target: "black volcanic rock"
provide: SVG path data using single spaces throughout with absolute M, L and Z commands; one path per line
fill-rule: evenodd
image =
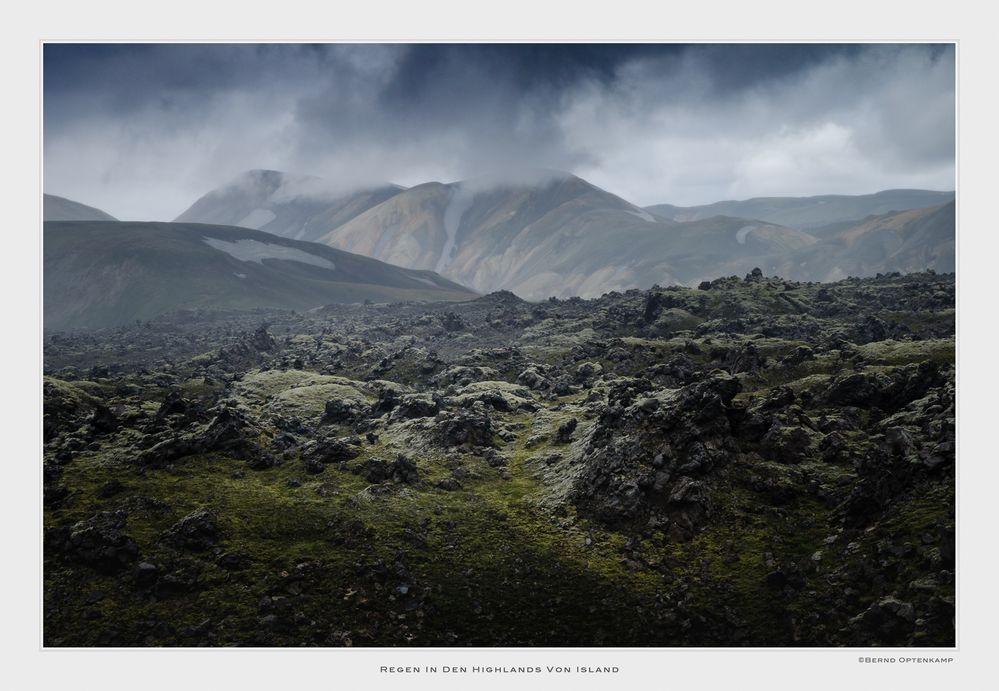
M 126 512 L 120 510 L 112 512 L 101 512 L 72 526 L 68 534 L 68 539 L 65 548 L 73 558 L 104 573 L 113 573 L 124 569 L 137 558 L 138 549 L 133 539 L 124 532 L 127 516 Z
M 181 548 L 194 551 L 204 551 L 212 547 L 220 537 L 221 533 L 215 512 L 206 508 L 201 508 L 184 517 L 163 534 L 163 539 Z
M 708 510 L 707 493 L 700 479 L 728 462 L 736 449 L 726 413 L 740 385 L 733 377 L 719 372 L 704 381 L 675 390 L 649 391 L 647 383 L 636 382 L 636 386 L 620 389 L 609 398 L 609 406 L 594 426 L 578 461 L 584 469 L 571 494 L 580 510 L 610 524 L 618 524 L 656 513 L 673 525 L 677 534 L 688 536 L 701 524 Z
M 505 293 L 457 303 L 332 304 L 316 310 L 190 310 L 109 329 L 45 334 L 43 461 L 45 645 L 504 646 L 953 646 L 956 573 L 954 275 L 925 272 L 812 284 L 776 278 L 768 266 L 745 282 L 753 263 L 701 290 L 672 285 L 529 303 Z M 442 327 L 448 312 L 462 328 Z

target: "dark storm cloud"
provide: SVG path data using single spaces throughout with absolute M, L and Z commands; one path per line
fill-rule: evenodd
M 246 169 L 266 167 L 319 175 L 344 188 L 383 180 L 406 184 L 528 168 L 567 169 L 638 203 L 699 203 L 724 198 L 782 194 L 859 193 L 890 187 L 952 188 L 954 171 L 954 51 L 949 45 L 724 45 L 510 44 L 322 45 L 232 44 L 85 45 L 53 44 L 45 46 L 45 188 L 128 218 L 172 218 L 203 192 Z

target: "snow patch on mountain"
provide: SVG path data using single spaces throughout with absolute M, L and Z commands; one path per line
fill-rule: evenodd
M 204 242 L 210 246 L 231 256 L 241 261 L 262 264 L 264 259 L 274 259 L 299 262 L 331 270 L 335 270 L 335 264 L 327 259 L 306 252 L 299 249 L 274 244 L 266 243 L 251 239 L 241 239 L 234 242 L 208 237 L 203 237 Z
M 748 234 L 758 227 L 754 225 L 748 225 L 740 228 L 736 233 L 735 237 L 738 244 L 743 245 L 745 244 Z

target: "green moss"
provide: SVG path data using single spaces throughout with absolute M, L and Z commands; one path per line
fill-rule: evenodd
M 939 365 L 946 365 L 953 364 L 955 360 L 955 343 L 953 338 L 946 339 L 931 339 L 919 341 L 886 341 L 870 343 L 858 347 L 859 352 L 866 361 L 878 364 L 899 366 L 914 363 L 933 362 Z
M 134 462 L 150 429 L 145 427 L 169 389 L 207 404 L 225 393 L 262 422 L 258 446 L 270 447 L 274 413 L 316 418 L 330 397 L 371 403 L 382 386 L 429 388 L 425 351 L 414 347 L 381 367 L 384 355 L 431 342 L 366 323 L 357 333 L 384 343 L 360 354 L 361 335 L 344 345 L 318 330 L 335 327 L 332 318 L 309 324 L 282 345 L 316 369 L 337 357 L 341 378 L 304 370 L 252 370 L 230 386 L 203 383 L 210 357 L 197 357 L 154 374 L 139 373 L 99 382 L 63 382 L 46 378 L 52 398 L 79 412 L 100 399 L 117 412 L 125 410 L 133 428 L 89 437 L 68 428 L 46 450 L 49 471 L 57 461 L 69 496 L 45 510 L 45 528 L 61 528 L 124 504 L 131 507 L 125 530 L 137 543 L 140 557 L 184 582 L 175 591 L 136 587 L 131 569 L 105 576 L 63 554 L 45 554 L 46 643 L 83 645 L 119 640 L 130 644 L 175 645 L 206 641 L 190 631 L 209 630 L 212 645 L 334 645 L 348 638 L 356 645 L 706 645 L 720 642 L 795 645 L 796 625 L 821 611 L 826 629 L 810 628 L 815 645 L 885 591 L 901 592 L 931 571 L 924 550 L 904 557 L 883 587 L 862 579 L 885 545 L 932 543 L 926 535 L 953 523 L 953 483 L 939 476 L 909 486 L 868 519 L 867 533 L 841 522 L 843 508 L 859 478 L 851 460 L 784 465 L 755 455 L 758 443 L 733 426 L 741 452 L 698 476 L 708 489 L 710 514 L 688 542 L 665 518 L 675 510 L 660 495 L 657 511 L 626 526 L 607 526 L 577 511 L 569 496 L 583 464 L 572 462 L 594 422 L 585 399 L 605 394 L 615 377 L 646 376 L 648 368 L 682 353 L 706 370 L 716 366 L 710 351 L 753 344 L 769 362 L 762 372 L 740 374 L 742 406 L 778 384 L 819 394 L 838 373 L 855 371 L 856 364 L 812 343 L 817 357 L 794 365 L 780 361 L 805 342 L 759 335 L 670 333 L 658 339 L 646 325 L 622 335 L 643 304 L 639 295 L 590 316 L 546 320 L 521 334 L 521 354 L 572 375 L 564 360 L 574 346 L 598 339 L 630 354 L 624 359 L 589 357 L 607 372 L 596 386 L 554 400 L 528 392 L 538 411 L 522 410 L 523 388 L 505 381 L 481 382 L 447 392 L 452 408 L 485 390 L 500 391 L 514 412 L 489 411 L 495 428 L 516 432 L 515 441 L 493 440 L 508 463 L 498 468 L 464 448 L 439 448 L 430 419 L 368 422 L 378 439 L 361 447 L 359 457 L 309 476 L 294 451 L 266 470 L 250 470 L 243 459 L 213 453 L 177 459 L 171 467 L 140 469 Z M 738 282 L 730 290 L 676 291 L 684 306 L 665 315 L 686 325 L 723 316 L 753 319 L 770 311 L 783 320 L 811 307 L 817 287 L 799 286 L 786 301 L 771 287 Z M 856 347 L 865 372 L 919 362 L 953 362 L 953 338 L 873 343 Z M 206 552 L 187 552 L 162 538 L 179 519 L 204 506 L 216 512 L 222 535 Z M 374 457 L 390 462 L 401 452 L 416 461 L 418 483 L 372 485 L 360 470 Z M 470 334 L 436 341 L 442 360 L 492 342 Z M 768 582 L 768 574 L 794 564 L 805 585 L 781 591 Z M 871 418 L 859 417 L 860 430 L 842 433 L 858 454 L 870 447 Z M 573 416 L 579 421 L 571 445 L 552 443 L 554 429 Z M 644 429 L 633 452 L 651 458 L 661 437 Z M 830 411 L 805 399 L 798 403 L 813 421 Z M 923 314 L 921 323 L 928 332 L 946 322 L 946 315 Z M 322 425 L 316 434 L 355 434 L 350 425 Z M 502 379 L 516 378 L 516 360 L 495 365 Z M 120 480 L 125 490 L 106 498 L 101 489 L 110 480 Z M 136 496 L 165 503 L 166 511 L 143 509 Z M 832 337 L 850 333 L 852 322 L 823 334 Z M 456 477 L 461 486 L 447 492 L 438 483 Z M 844 583 L 861 594 L 843 603 Z M 526 449 L 527 438 L 539 434 L 546 438 Z M 398 383 L 369 381 L 376 374 Z M 465 362 L 490 363 L 471 354 Z M 270 597 L 286 598 L 280 610 Z

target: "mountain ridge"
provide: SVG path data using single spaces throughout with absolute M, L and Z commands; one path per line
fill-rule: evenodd
M 43 197 L 43 221 L 117 221 L 118 219 L 102 210 L 61 196 L 45 193 Z
M 44 224 L 44 321 L 46 329 L 99 328 L 148 318 L 180 308 L 233 309 L 277 308 L 305 310 L 332 303 L 387 302 L 418 300 L 455 300 L 475 298 L 475 293 L 431 272 L 405 269 L 315 243 L 296 241 L 245 228 L 199 224 L 64 221 Z
M 451 182 L 430 181 L 405 189 L 397 186 L 356 192 L 348 197 L 321 196 L 295 208 L 280 203 L 293 194 L 277 193 L 283 186 L 307 190 L 324 189 L 318 179 L 270 171 L 251 171 L 243 177 L 265 193 L 211 216 L 209 200 L 225 206 L 233 197 L 222 188 L 207 194 L 179 218 L 189 221 L 227 219 L 227 224 L 242 221 L 288 237 L 305 237 L 323 244 L 409 268 L 431 270 L 478 291 L 510 290 L 528 300 L 573 296 L 594 297 L 608 291 L 671 284 L 692 285 L 724 273 L 741 275 L 756 267 L 797 280 L 826 280 L 856 270 L 868 275 L 890 270 L 948 269 L 946 249 L 891 250 L 892 261 L 879 266 L 874 258 L 888 262 L 887 249 L 879 254 L 870 239 L 855 249 L 836 234 L 876 216 L 934 206 L 923 202 L 953 200 L 954 193 L 919 190 L 886 190 L 869 195 L 825 195 L 814 197 L 768 197 L 687 208 L 664 205 L 643 208 L 563 170 L 523 169 Z M 883 227 L 875 236 L 890 244 L 915 242 L 916 235 L 889 233 Z M 273 217 L 246 218 L 251 206 L 260 211 L 276 196 Z M 947 236 L 931 233 L 936 243 L 947 245 Z M 944 230 L 954 226 L 941 216 L 935 218 Z
M 403 189 L 399 186 L 387 183 L 369 187 L 359 186 L 353 189 L 337 187 L 316 176 L 301 175 L 266 169 L 254 169 L 245 172 L 204 194 L 187 209 L 175 218 L 174 222 L 197 222 L 246 227 L 297 240 L 315 240 L 329 228 L 342 224 L 367 209 L 387 199 Z
M 716 215 L 733 215 L 808 230 L 837 222 L 860 220 L 866 216 L 933 206 L 955 199 L 955 192 L 900 188 L 883 190 L 865 195 L 820 195 L 797 197 L 785 196 L 756 197 L 740 200 L 723 200 L 702 205 L 686 206 L 659 204 L 643 207 L 649 212 L 660 217 L 681 222 L 701 219 Z
M 951 201 L 940 205 L 870 216 L 856 223 L 835 225 L 815 232 L 820 238 L 816 244 L 775 265 L 772 272 L 784 276 L 795 277 L 800 274 L 802 263 L 809 268 L 809 274 L 823 281 L 840 280 L 849 276 L 859 277 L 892 272 L 909 273 L 919 270 L 931 269 L 941 273 L 954 272 L 956 267 L 956 203 Z

